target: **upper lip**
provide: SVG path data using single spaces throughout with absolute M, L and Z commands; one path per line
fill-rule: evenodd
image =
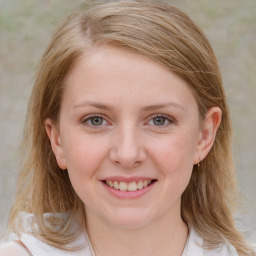
M 155 180 L 154 178 L 150 177 L 135 176 L 131 177 L 117 176 L 109 176 L 107 177 L 102 179 L 102 181 L 111 181 L 124 182 L 128 183 L 132 182 L 147 181 Z

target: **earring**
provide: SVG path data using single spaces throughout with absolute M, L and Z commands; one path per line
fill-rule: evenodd
M 200 167 L 201 158 L 199 156 L 199 161 L 197 165 L 197 167 Z

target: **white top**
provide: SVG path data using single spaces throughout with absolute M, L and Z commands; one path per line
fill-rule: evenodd
M 64 251 L 51 246 L 39 240 L 33 236 L 29 234 L 25 233 L 22 234 L 20 239 L 34 256 L 53 256 L 95 256 L 94 252 L 88 237 L 85 232 L 81 232 L 76 239 L 72 245 L 84 245 L 81 249 L 77 251 L 71 252 Z M 193 228 L 191 228 L 188 240 L 182 256 L 238 256 L 237 252 L 233 246 L 229 244 L 224 244 L 215 249 L 209 250 L 202 248 L 203 244 L 203 240 L 196 232 Z M 0 250 L 0 256 L 15 256 L 13 255 L 22 256 L 28 256 L 27 252 L 19 245 L 12 241 L 1 245 Z M 22 213 L 22 217 L 24 221 L 24 225 L 28 226 L 34 216 L 31 214 Z

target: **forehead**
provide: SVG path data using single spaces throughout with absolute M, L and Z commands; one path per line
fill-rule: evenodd
M 128 103 L 130 98 L 130 104 L 140 103 L 144 105 L 150 101 L 159 104 L 163 101 L 171 100 L 183 102 L 184 105 L 187 101 L 195 101 L 193 94 L 185 81 L 164 67 L 146 57 L 124 49 L 111 46 L 94 47 L 90 52 L 77 61 L 73 68 L 67 77 L 65 82 L 64 101 L 67 97 L 75 102 L 87 98 L 92 100 L 108 101 L 113 104 L 122 101 Z

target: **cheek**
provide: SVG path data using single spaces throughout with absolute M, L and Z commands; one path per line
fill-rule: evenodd
M 170 136 L 157 141 L 153 143 L 154 147 L 151 147 L 151 154 L 158 163 L 158 165 L 166 165 L 167 169 L 178 170 L 177 167 L 188 166 L 193 166 L 193 162 L 194 156 L 196 149 L 196 143 L 195 139 L 191 136 L 177 136 L 173 135 L 175 136 Z
M 155 160 L 155 164 L 158 168 L 160 176 L 164 181 L 163 189 L 166 193 L 167 200 L 172 200 L 170 199 L 176 200 L 181 197 L 182 194 L 186 188 L 190 180 L 193 168 L 193 150 L 188 148 L 184 149 L 184 144 L 180 143 L 170 144 L 158 151 L 157 159 Z
M 66 157 L 67 164 L 67 168 L 72 176 L 74 174 L 84 175 L 85 177 L 92 176 L 97 170 L 106 157 L 107 151 L 106 147 L 103 140 L 98 141 L 97 139 L 93 139 L 88 136 L 81 136 L 83 137 L 70 138 L 65 145 L 65 151 L 64 153 Z
M 167 195 L 171 195 L 177 198 L 181 196 L 188 184 L 192 173 L 193 167 L 193 162 L 195 151 L 196 146 L 195 139 L 191 139 L 191 137 L 184 134 L 181 136 L 171 136 L 160 141 L 154 143 L 154 147 L 151 148 L 151 158 L 154 162 L 154 164 L 157 168 L 159 172 L 160 178 L 164 179 L 164 191 L 168 191 Z
M 82 200 L 86 206 L 94 195 L 95 185 L 97 185 L 97 175 L 101 165 L 104 160 L 106 156 L 106 152 L 105 148 L 102 143 L 98 145 L 97 140 L 90 140 L 90 138 L 85 139 L 80 139 L 69 141 L 68 145 L 65 146 L 66 150 L 65 152 L 67 164 L 67 169 L 69 174 L 70 180 L 74 189 L 81 200 Z

